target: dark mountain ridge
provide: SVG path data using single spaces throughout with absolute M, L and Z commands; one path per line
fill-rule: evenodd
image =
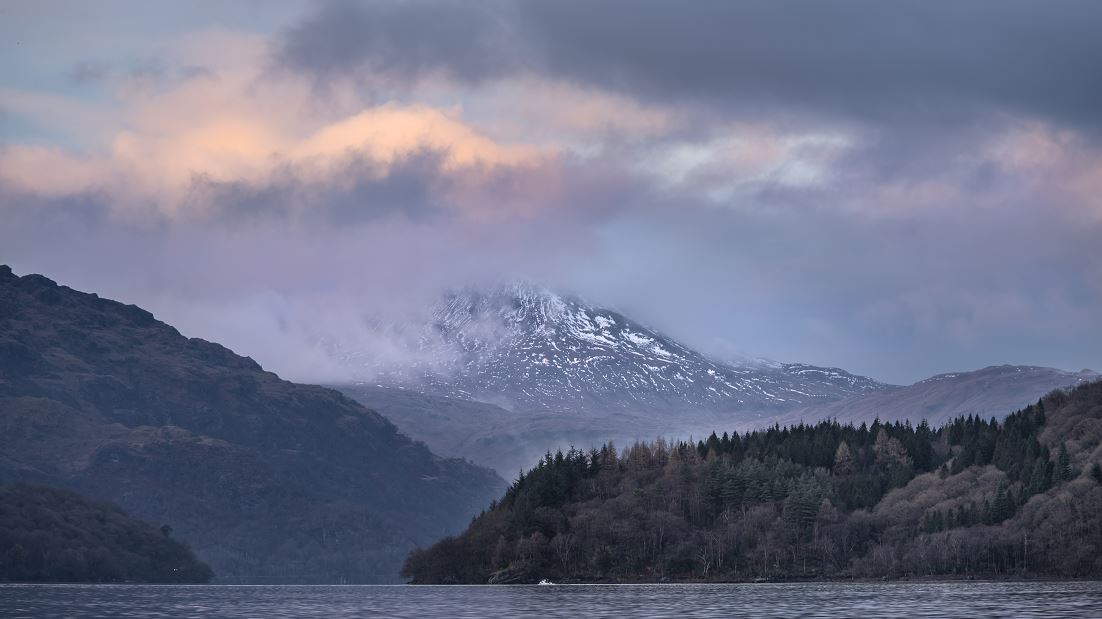
M 95 498 L 111 500 L 141 519 L 171 523 L 222 580 L 258 582 L 391 582 L 407 549 L 458 529 L 499 491 L 503 483 L 495 474 L 460 460 L 440 458 L 402 434 L 386 419 L 333 390 L 288 382 L 218 344 L 184 336 L 140 308 L 72 290 L 39 275 L 15 276 L 8 267 L 0 267 L 0 481 L 31 481 L 69 488 Z

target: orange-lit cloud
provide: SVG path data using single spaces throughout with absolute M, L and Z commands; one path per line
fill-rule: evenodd
M 1102 219 L 1102 153 L 1076 132 L 1058 129 L 1044 123 L 1032 122 L 1024 124 L 1000 139 L 989 150 L 989 156 L 995 161 L 1011 170 L 1027 182 L 1034 191 L 1049 198 L 1062 193 L 1071 197 L 1097 217 Z
M 363 173 L 382 179 L 396 163 L 426 151 L 438 157 L 440 174 L 457 176 L 466 193 L 484 177 L 504 168 L 531 168 L 554 161 L 554 148 L 496 141 L 465 121 L 460 110 L 420 104 L 387 103 L 355 109 L 348 99 L 325 107 L 307 84 L 291 79 L 260 80 L 256 48 L 221 34 L 202 46 L 191 40 L 182 48 L 198 48 L 199 60 L 212 60 L 212 46 L 233 59 L 206 75 L 182 81 L 158 92 L 135 92 L 122 88 L 117 92 L 124 110 L 117 127 L 101 131 L 108 137 L 87 152 L 12 143 L 0 150 L 0 182 L 14 190 L 53 198 L 89 192 L 105 195 L 120 215 L 141 216 L 151 209 L 160 216 L 181 217 L 219 209 L 220 205 L 196 198 L 195 183 L 232 183 L 255 187 L 268 186 L 291 170 L 300 182 L 321 185 L 339 182 L 338 176 L 356 162 L 363 163 Z M 448 201 L 444 204 L 469 204 L 470 200 Z M 242 58 L 254 58 L 254 65 L 243 64 Z

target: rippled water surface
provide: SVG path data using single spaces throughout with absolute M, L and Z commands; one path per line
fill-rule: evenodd
M 133 585 L 0 585 L 0 618 L 77 617 L 210 617 L 275 619 L 285 617 L 572 617 L 859 617 L 863 619 L 882 617 L 1102 617 L 1102 582 L 965 583 L 660 585 L 603 586 L 599 585 L 549 586 L 425 587 L 399 586 L 155 586 Z

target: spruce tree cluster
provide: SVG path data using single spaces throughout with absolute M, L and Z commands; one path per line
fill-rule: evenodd
M 902 422 L 850 425 L 829 421 L 746 432 L 713 433 L 699 441 L 637 443 L 621 450 L 609 443 L 596 450 L 549 453 L 532 469 L 521 474 L 501 498 L 462 535 L 409 555 L 403 573 L 415 582 L 524 582 L 544 578 L 585 581 L 741 579 L 924 574 L 995 574 L 1037 571 L 1079 575 L 1096 573 L 1102 565 L 1080 551 L 1063 553 L 1061 547 L 1093 543 L 1102 551 L 1102 487 L 1076 500 L 1054 500 L 1044 525 L 1052 528 L 1046 539 L 1023 523 L 1007 527 L 1033 497 L 1050 498 L 1076 478 L 1067 444 L 1041 439 L 1047 423 L 1046 407 L 1063 400 L 1054 396 L 999 420 L 963 416 L 939 428 Z M 1102 385 L 1077 392 L 1082 410 L 1097 411 L 1090 398 L 1102 401 Z M 930 506 L 912 516 L 904 504 L 918 496 Z M 1096 464 L 1090 475 L 1102 481 Z

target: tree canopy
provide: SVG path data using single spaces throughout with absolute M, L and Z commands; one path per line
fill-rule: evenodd
M 924 423 L 880 423 L 845 425 L 832 421 L 710 436 L 697 442 L 659 440 L 618 449 L 610 443 L 594 450 L 548 453 L 533 469 L 521 474 L 497 503 L 473 521 L 466 532 L 410 554 L 402 574 L 416 583 L 528 582 L 546 577 L 566 581 L 725 580 L 861 576 L 1037 574 L 1071 576 L 1102 575 L 1102 486 L 1088 474 L 1098 463 L 1078 465 L 1102 440 L 1102 383 L 1093 383 L 1068 394 L 1058 392 L 999 421 L 972 416 L 961 417 L 935 430 Z M 1060 428 L 1071 424 L 1070 417 L 1085 417 L 1094 430 L 1070 441 L 1051 432 L 1050 410 L 1056 410 Z
M 104 502 L 92 502 L 74 493 L 44 486 L 14 484 L 0 486 L 0 581 L 204 583 L 212 578 L 211 568 L 197 559 L 186 544 L 171 538 L 171 526 L 165 525 L 160 527 L 129 517 L 115 505 Z

